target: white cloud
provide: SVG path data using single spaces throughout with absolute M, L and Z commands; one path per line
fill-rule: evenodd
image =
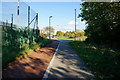
M 67 24 L 71 25 L 75 25 L 75 21 L 71 21 Z M 76 25 L 78 25 L 78 22 L 76 22 Z
M 75 28 L 73 27 L 64 27 L 65 30 L 73 30 Z
M 86 24 L 87 21 L 84 20 L 80 22 L 83 24 Z
M 73 26 L 63 25 L 65 26 L 58 25 L 60 26 L 56 26 L 55 29 L 57 31 L 64 31 L 62 32 L 70 31 L 74 31 L 74 27 Z

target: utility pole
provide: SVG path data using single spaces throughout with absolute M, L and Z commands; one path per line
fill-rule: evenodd
M 28 28 L 29 30 L 30 20 L 30 6 L 28 6 Z
M 75 10 L 75 41 L 76 39 L 76 8 Z
M 50 30 L 51 26 L 50 28 L 51 24 L 51 20 L 52 16 L 49 16 L 49 40 L 50 38 L 51 33 Z
M 18 0 L 17 12 L 17 25 L 19 25 L 19 16 L 20 10 L 19 12 L 20 8 L 20 0 Z
M 29 38 L 29 34 L 30 22 L 30 6 L 28 6 L 28 45 L 30 42 Z
M 11 22 L 11 29 L 12 31 L 13 23 L 13 15 L 12 13 Z

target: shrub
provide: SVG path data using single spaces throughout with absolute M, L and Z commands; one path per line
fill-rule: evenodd
M 48 39 L 44 38 L 41 42 L 41 46 L 43 47 L 52 42 L 50 39 Z
M 37 43 L 33 42 L 35 43 L 30 44 L 29 48 L 30 46 L 30 49 L 34 50 L 38 48 L 40 48 L 41 44 L 42 43 Z
M 29 44 L 25 44 L 25 42 L 21 47 L 20 49 L 20 46 L 17 44 L 12 45 L 8 45 L 6 44 L 2 45 L 2 67 L 4 68 L 8 66 L 6 65 L 10 62 L 15 60 L 16 59 L 20 59 L 18 57 L 22 55 L 27 54 L 25 53 L 31 49 L 34 50 L 41 47 L 45 46 L 51 42 L 51 40 L 47 39 L 42 38 L 44 39 L 38 42 L 40 43 L 33 42 L 35 43 L 31 43 L 29 46 Z

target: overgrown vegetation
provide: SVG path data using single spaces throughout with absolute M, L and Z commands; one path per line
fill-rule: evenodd
M 115 80 L 120 78 L 120 69 L 119 71 L 120 65 L 120 51 L 118 50 L 120 47 L 120 35 L 119 37 L 120 31 L 120 23 L 119 25 L 120 20 L 120 16 L 119 11 L 120 11 L 119 6 L 120 8 L 120 3 L 118 2 L 83 2 L 81 5 L 81 12 L 79 15 L 79 17 L 82 17 L 82 21 L 86 22 L 87 26 L 86 24 L 85 35 L 87 36 L 87 40 L 84 42 L 71 42 L 70 45 L 76 50 L 78 54 L 84 61 L 87 65 L 94 73 L 97 77 L 98 79 L 105 80 Z
M 87 25 L 86 29 L 85 31 L 88 38 L 87 39 L 88 43 L 89 42 L 100 44 L 105 44 L 109 46 L 110 47 L 119 47 L 120 49 L 120 35 L 119 37 L 120 31 L 120 13 L 119 15 L 120 9 L 119 10 L 120 6 L 120 3 L 118 2 L 84 2 L 80 5 L 82 6 L 81 9 L 81 14 L 78 16 L 82 17 L 82 21 L 85 21 Z
M 35 49 L 43 47 L 52 42 L 51 41 L 51 40 L 43 38 L 45 39 L 41 40 L 41 42 L 37 43 L 33 43 L 29 45 L 30 44 L 23 44 L 21 48 L 17 47 L 13 45 L 5 46 L 3 44 L 2 49 L 2 64 L 3 68 L 7 66 L 8 63 L 14 60 L 18 59 L 19 56 L 26 54 L 28 54 L 30 50 L 35 50 Z
M 29 52 L 28 51 L 37 49 L 38 48 L 42 47 L 50 43 L 51 41 L 51 40 L 44 38 L 42 38 L 39 34 L 39 30 L 35 29 L 19 28 L 16 27 L 12 28 L 8 26 L 3 26 L 2 29 L 3 27 L 3 32 L 2 36 L 3 34 L 2 38 L 3 36 L 2 41 L 3 39 L 2 48 L 2 66 L 5 67 L 6 67 L 8 63 L 16 59 L 20 56 L 25 54 Z
M 80 57 L 81 58 L 82 58 L 86 65 L 91 69 L 98 79 L 103 80 L 115 80 L 120 78 L 120 69 L 119 71 L 120 65 L 120 51 L 114 50 L 110 48 L 107 48 L 103 46 L 92 45 L 92 44 L 81 42 L 70 42 L 70 44 Z

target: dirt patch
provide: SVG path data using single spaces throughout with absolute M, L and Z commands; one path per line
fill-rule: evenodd
M 16 80 L 20 79 L 24 80 L 23 79 L 27 80 L 27 79 L 31 80 L 30 79 L 38 80 L 37 79 L 41 80 L 49 64 L 56 49 L 58 45 L 59 41 L 55 40 L 53 40 L 51 44 L 47 45 L 47 47 L 42 48 L 35 51 L 31 51 L 30 53 L 23 56 L 21 56 L 19 60 L 15 60 L 14 62 L 9 63 L 8 68 L 2 70 L 2 79 L 16 79 Z

